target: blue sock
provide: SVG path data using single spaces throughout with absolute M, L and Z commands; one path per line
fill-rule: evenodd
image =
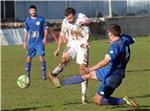
M 123 98 L 109 97 L 105 98 L 104 96 L 102 103 L 103 104 L 107 105 L 105 104 L 109 105 L 107 104 L 112 105 L 117 105 L 125 103 L 125 100 L 124 102 Z
M 41 62 L 42 72 L 42 79 L 45 80 L 46 80 L 46 64 L 45 60 Z
M 30 79 L 30 72 L 31 66 L 31 62 L 26 62 L 26 74 L 29 79 Z
M 62 85 L 71 84 L 78 84 L 84 81 L 86 81 L 80 76 L 82 75 L 75 75 L 73 76 L 67 77 L 65 78 L 61 81 Z

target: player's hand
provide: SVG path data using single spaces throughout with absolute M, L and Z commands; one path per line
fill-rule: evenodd
M 43 40 L 43 44 L 46 45 L 47 43 L 47 41 L 45 37 Z
M 55 56 L 59 56 L 59 54 L 60 50 L 58 49 L 56 49 L 54 53 Z
M 28 48 L 27 47 L 27 43 L 25 41 L 23 45 L 24 49 Z
M 87 68 L 84 68 L 84 71 L 83 69 L 82 74 L 88 74 L 90 72 L 89 68 L 85 67 Z

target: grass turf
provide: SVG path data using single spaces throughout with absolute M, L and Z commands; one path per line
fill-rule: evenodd
M 81 105 L 80 95 L 81 97 L 80 90 L 80 85 L 73 85 L 65 86 L 59 89 L 53 89 L 53 86 L 48 81 L 43 81 L 41 78 L 41 68 L 40 63 L 37 56 L 33 58 L 31 73 L 31 79 L 32 81 L 30 87 L 26 89 L 21 89 L 16 85 L 16 80 L 21 74 L 25 74 L 25 56 L 26 52 L 22 46 L 2 46 L 1 71 L 1 91 L 2 89 L 1 96 L 1 107 L 3 111 L 84 111 L 100 111 L 98 110 L 105 111 L 150 111 L 150 37 L 146 36 L 146 37 L 136 37 L 136 43 L 131 46 L 131 58 L 126 70 L 126 77 L 123 82 L 118 89 L 114 92 L 113 96 L 121 97 L 128 96 L 135 99 L 141 106 L 137 109 L 125 105 L 123 106 L 97 106 L 92 103 L 92 99 L 95 93 L 97 88 L 99 85 L 99 81 L 91 80 L 89 82 L 87 97 L 88 97 L 89 103 L 85 105 Z M 92 41 L 90 51 L 90 67 L 96 63 L 103 58 L 103 57 L 107 52 L 108 44 L 105 42 L 108 41 L 104 39 L 102 40 Z M 56 47 L 56 43 L 49 43 L 46 47 L 46 56 L 45 56 L 47 64 L 47 71 L 49 71 L 55 67 L 58 63 L 61 57 L 54 57 L 53 52 Z M 78 65 L 73 60 L 65 69 L 60 75 L 60 77 L 63 77 L 75 74 L 79 74 Z

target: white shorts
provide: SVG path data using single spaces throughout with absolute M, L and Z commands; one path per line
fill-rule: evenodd
M 73 43 L 65 48 L 63 53 L 65 53 L 69 54 L 72 59 L 74 59 L 76 56 L 76 63 L 79 64 L 83 64 L 88 65 L 88 55 L 89 49 L 88 45 L 82 43 L 76 42 Z

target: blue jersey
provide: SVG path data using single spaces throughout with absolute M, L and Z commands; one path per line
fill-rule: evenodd
M 29 33 L 28 43 L 29 47 L 31 45 L 42 43 L 42 41 L 44 37 L 44 30 L 47 29 L 46 22 L 45 24 L 45 19 L 43 17 L 39 16 L 38 16 L 34 19 L 31 17 L 30 17 L 25 20 L 24 27 L 24 31 Z
M 130 58 L 130 49 L 129 45 L 133 43 L 134 43 L 134 39 L 130 36 L 124 34 L 122 35 L 121 35 L 119 40 L 112 42 L 109 49 L 109 54 L 111 59 L 108 65 L 107 66 L 108 73 L 107 73 L 106 77 L 108 77 L 112 75 L 116 75 L 116 74 L 121 76 L 124 77 L 125 75 L 125 69 L 128 62 Z
M 102 68 L 96 70 L 96 75 L 97 79 L 102 81 L 102 82 L 97 90 L 97 93 L 105 96 L 106 97 L 110 97 L 110 96 L 114 91 L 120 84 L 121 84 L 123 77 L 124 79 L 126 66 L 130 58 L 130 49 L 129 45 L 133 43 L 134 43 L 134 39 L 131 36 L 123 34 L 124 35 L 121 35 L 119 39 L 111 43 L 110 47 L 108 52 L 110 57 L 110 61 L 109 64 Z

